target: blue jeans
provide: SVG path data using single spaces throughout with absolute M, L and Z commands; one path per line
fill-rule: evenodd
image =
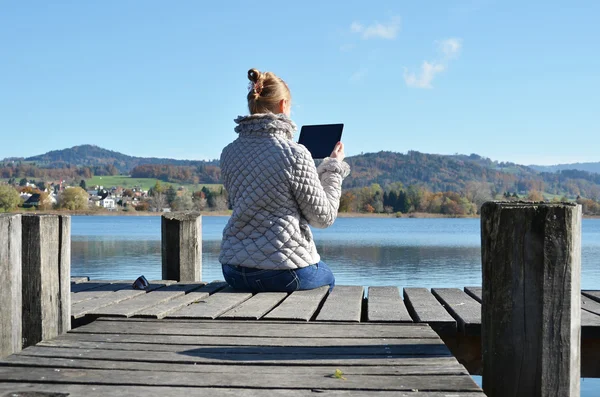
M 331 293 L 335 284 L 335 277 L 327 265 L 322 261 L 317 264 L 298 269 L 288 270 L 270 270 L 249 268 L 241 266 L 227 265 L 222 265 L 223 274 L 226 282 L 234 289 L 256 292 L 291 292 L 299 290 L 308 290 L 328 285 Z

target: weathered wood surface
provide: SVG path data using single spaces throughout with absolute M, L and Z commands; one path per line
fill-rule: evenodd
M 131 397 L 147 396 L 184 397 L 194 396 L 205 397 L 221 396 L 226 397 L 266 397 L 265 389 L 214 388 L 182 387 L 162 387 L 113 385 L 94 385 L 93 389 L 89 385 L 69 384 L 56 385 L 52 384 L 35 385 L 37 384 L 12 383 L 0 386 L 0 391 L 6 391 L 10 397 L 46 397 L 42 395 L 32 394 L 40 391 L 54 393 L 47 397 L 102 397 L 110 396 Z M 314 389 L 274 389 L 268 390 L 268 397 L 298 397 L 321 393 L 332 396 L 341 397 L 365 397 L 365 392 L 358 390 L 326 390 L 312 388 Z M 378 391 L 376 396 L 387 397 L 486 397 L 482 392 L 449 392 L 395 391 Z M 21 391 L 15 393 L 15 389 Z
M 375 322 L 412 322 L 412 318 L 410 316 L 400 295 L 397 287 L 368 287 L 367 312 L 367 320 Z
M 152 318 L 159 319 L 163 318 L 170 313 L 174 312 L 191 304 L 196 303 L 206 298 L 211 294 L 223 289 L 227 286 L 226 282 L 216 281 L 208 284 L 183 296 L 175 298 L 171 300 L 142 310 L 136 313 L 133 317 Z
M 435 288 L 431 290 L 433 294 L 457 322 L 458 330 L 467 335 L 479 335 L 481 331 L 481 304 L 459 289 L 453 288 Z
M 161 232 L 162 270 L 162 278 L 170 280 L 193 282 L 201 280 L 202 268 L 202 218 L 199 212 L 176 212 L 162 215 L 161 220 Z
M 404 288 L 404 300 L 411 316 L 415 322 L 427 323 L 437 332 L 441 334 L 452 334 L 456 333 L 457 327 L 456 320 L 448 313 L 431 293 L 427 288 Z
M 173 299 L 184 295 L 205 285 L 205 283 L 198 282 L 194 283 L 187 283 L 178 283 L 157 289 L 151 293 L 144 293 L 120 303 L 115 303 L 95 310 L 89 313 L 94 316 L 123 317 L 130 317 L 150 307 L 165 303 Z
M 44 339 L 49 339 L 58 335 L 61 321 L 59 300 L 61 296 L 60 287 L 59 253 L 60 249 L 59 232 L 59 217 L 52 215 L 22 215 L 22 287 L 23 309 L 22 317 L 23 337 L 23 347 L 33 345 Z
M 470 296 L 478 302 L 481 303 L 482 301 L 482 296 L 483 292 L 482 291 L 482 287 L 464 287 L 464 291 Z
M 260 319 L 269 312 L 288 296 L 288 293 L 269 292 L 254 295 L 253 297 L 243 302 L 238 306 L 228 311 L 219 317 L 223 319 L 256 320 Z
M 58 333 L 61 334 L 71 330 L 71 296 L 70 292 L 71 272 L 71 216 L 67 215 L 57 215 L 59 222 L 58 234 L 59 254 L 58 262 L 59 280 L 58 322 Z
M 379 396 L 436 397 L 449 396 L 482 397 L 481 391 L 432 330 L 427 325 L 366 323 L 288 322 L 263 320 L 246 322 L 219 320 L 197 321 L 163 320 L 139 320 L 117 318 L 96 321 L 76 329 L 89 332 L 74 332 L 29 348 L 0 362 L 0 391 L 17 392 L 49 391 L 89 397 L 98 391 L 111 395 L 135 395 L 143 387 L 147 395 L 181 395 L 184 387 L 186 395 L 215 396 L 282 396 L 305 395 L 318 390 L 327 394 L 345 396 L 372 395 Z M 172 337 L 179 337 L 179 330 L 186 327 L 190 330 L 224 330 L 238 345 L 221 345 L 215 338 L 226 341 L 229 337 L 217 335 L 196 335 L 182 345 L 180 340 L 163 338 L 161 342 L 153 330 L 159 329 Z M 335 335 L 346 335 L 351 328 L 360 336 L 339 338 Z M 333 377 L 336 369 L 340 370 L 344 379 Z M 270 346 L 274 338 L 278 346 Z M 276 333 L 276 338 L 264 337 Z M 75 338 L 95 338 L 86 341 Z M 135 392 L 126 388 L 136 386 Z
M 174 281 L 163 281 L 161 283 L 151 282 L 145 290 L 136 290 L 129 286 L 127 288 L 123 288 L 113 292 L 108 292 L 107 294 L 103 294 L 95 298 L 74 304 L 72 308 L 72 317 L 76 319 L 80 318 L 97 310 L 107 306 L 134 298 L 134 297 L 146 294 L 151 291 L 161 288 L 170 283 L 174 283 Z
M 109 295 L 116 291 L 131 288 L 133 282 L 126 281 L 128 282 L 115 282 L 111 283 L 95 282 L 84 283 L 74 286 L 71 293 L 71 300 L 72 304 L 83 302 L 88 300 L 95 299 Z M 95 285 L 91 288 L 85 288 L 89 284 L 90 286 Z M 72 292 L 74 288 L 75 292 Z
M 333 291 L 328 295 L 323 306 L 316 317 L 316 321 L 341 321 L 360 322 L 364 295 L 364 287 L 360 286 L 347 286 L 341 285 L 335 287 Z
M 274 338 L 281 337 L 292 337 L 300 335 L 307 337 L 309 332 L 320 332 L 320 335 L 310 335 L 311 338 L 317 337 L 340 338 L 361 338 L 368 337 L 371 332 L 377 332 L 377 338 L 392 338 L 396 337 L 409 338 L 438 338 L 437 334 L 428 326 L 424 324 L 406 324 L 398 329 L 397 324 L 386 324 L 380 323 L 374 324 L 364 323 L 354 324 L 340 323 L 331 328 L 328 323 L 314 322 L 299 322 L 293 329 L 293 333 L 288 333 L 292 328 L 281 327 L 282 322 L 276 321 L 259 320 L 259 323 L 245 321 L 241 327 L 238 321 L 218 321 L 175 319 L 167 321 L 162 321 L 140 318 L 129 319 L 119 318 L 101 318 L 87 325 L 73 329 L 70 333 L 102 333 L 109 329 L 111 333 L 127 333 L 134 329 L 142 333 L 158 335 L 179 335 L 220 336 L 224 337 L 235 336 Z M 369 324 L 369 329 L 363 326 Z
M 242 300 L 239 295 L 212 297 L 206 308 L 197 306 L 198 302 L 204 301 L 211 295 L 226 288 L 227 284 L 222 281 L 214 281 L 199 288 L 190 290 L 186 294 L 167 290 L 181 288 L 176 286 L 154 290 L 117 303 L 109 300 L 109 305 L 86 312 L 96 317 L 113 316 L 159 319 L 171 314 L 173 318 L 189 319 L 216 318 L 246 320 L 250 319 L 335 321 L 350 322 L 367 321 L 368 299 L 364 297 L 364 287 L 338 285 L 329 295 L 325 289 L 313 291 L 300 291 L 287 296 L 280 293 L 257 293 L 251 299 L 247 293 Z M 427 323 L 441 335 L 453 335 L 459 331 L 470 336 L 479 336 L 481 331 L 480 302 L 482 287 L 464 287 L 464 293 L 458 289 L 436 289 L 435 295 L 425 288 L 404 288 L 404 301 L 397 296 L 395 287 L 372 293 L 371 309 L 379 312 L 378 316 L 389 320 L 398 319 L 398 313 L 402 313 L 406 307 L 407 313 L 399 317 L 406 321 Z M 120 290 L 131 290 L 131 280 L 92 280 L 71 285 L 72 290 L 80 291 L 71 294 L 75 314 L 80 312 L 78 303 L 106 297 Z M 586 338 L 600 338 L 600 303 L 593 297 L 600 297 L 600 291 L 582 291 L 582 335 Z M 402 306 L 398 309 L 393 307 L 393 301 Z M 381 302 L 388 306 L 382 310 Z
M 324 286 L 316 289 L 301 291 L 295 291 L 288 297 L 276 308 L 265 316 L 264 319 L 275 320 L 286 320 L 309 321 L 316 312 L 323 299 L 328 293 L 329 286 Z
M 186 318 L 209 319 L 214 319 L 252 297 L 252 293 L 236 291 L 230 287 L 227 287 L 222 290 L 203 299 L 180 309 L 167 314 L 166 318 Z
M 581 297 L 580 292 L 581 266 L 581 206 L 573 203 L 556 203 L 487 202 L 481 210 L 482 272 L 483 285 L 482 310 L 483 386 L 489 397 L 504 396 L 547 396 L 574 397 L 580 394 Z
M 70 279 L 70 280 L 72 284 L 76 284 L 86 282 L 90 281 L 88 276 L 72 276 Z
M 0 214 L 0 358 L 21 350 L 22 344 L 22 247 L 22 236 L 21 215 L 5 214 Z

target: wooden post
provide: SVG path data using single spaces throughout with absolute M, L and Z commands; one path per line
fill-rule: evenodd
M 1 214 L 0 219 L 0 358 L 13 354 L 21 350 L 22 342 L 22 325 L 21 321 L 22 311 L 22 303 L 21 252 L 21 215 Z
M 60 282 L 59 287 L 59 305 L 58 312 L 59 316 L 58 327 L 58 333 L 61 334 L 65 333 L 71 329 L 71 295 L 70 290 L 71 286 L 71 216 L 67 215 L 58 215 L 59 225 L 59 278 Z
M 162 279 L 166 280 L 189 281 L 201 281 L 202 259 L 202 225 L 200 212 L 178 212 L 176 213 L 168 213 L 163 215 L 161 224 L 162 242 Z
M 581 262 L 581 206 L 570 203 L 487 202 L 483 206 L 481 212 L 482 265 L 483 274 L 482 321 L 483 389 L 488 397 L 574 397 L 580 395 L 580 320 L 581 312 L 580 284 Z
M 27 347 L 44 340 L 53 338 L 70 329 L 70 268 L 70 243 L 70 220 L 69 216 L 45 215 L 23 215 L 22 220 L 22 242 L 23 258 L 22 285 L 23 311 L 22 315 L 23 333 L 23 346 Z

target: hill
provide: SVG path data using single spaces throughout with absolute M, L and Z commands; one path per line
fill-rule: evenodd
M 576 170 L 589 172 L 594 173 L 600 173 L 600 162 L 588 162 L 586 163 L 580 163 L 562 164 L 547 166 L 531 165 L 530 167 L 538 171 L 543 172 L 554 172 L 566 170 Z
M 344 182 L 344 189 L 362 188 L 377 184 L 384 188 L 398 182 L 405 186 L 420 186 L 434 192 L 464 192 L 475 189 L 483 183 L 495 194 L 507 192 L 526 193 L 533 190 L 547 193 L 547 197 L 563 196 L 574 197 L 578 196 L 596 198 L 600 197 L 600 173 L 593 173 L 582 170 L 562 170 L 550 172 L 512 163 L 494 161 L 476 154 L 466 155 L 443 155 L 422 153 L 415 151 L 404 153 L 383 151 L 376 153 L 369 153 L 348 157 L 347 161 L 351 165 L 352 173 Z M 206 161 L 179 160 L 164 158 L 149 158 L 132 156 L 90 145 L 82 145 L 67 149 L 52 151 L 42 155 L 22 159 L 14 158 L 0 165 L 0 178 L 17 178 L 30 177 L 72 180 L 89 179 L 93 176 L 129 175 L 133 178 L 143 178 L 190 185 L 220 183 L 220 169 L 217 160 Z
M 180 166 L 218 165 L 218 160 L 208 161 L 176 160 L 177 159 L 146 157 L 136 157 L 109 150 L 93 145 L 79 145 L 71 148 L 51 151 L 47 153 L 31 157 L 25 158 L 24 161 L 29 162 L 35 162 L 38 166 L 52 168 L 63 168 L 67 166 L 92 167 L 113 165 L 119 173 L 128 174 L 131 170 L 137 166 L 145 164 L 160 164 Z

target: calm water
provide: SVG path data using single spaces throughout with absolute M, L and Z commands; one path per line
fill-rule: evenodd
M 325 230 L 313 229 L 318 251 L 334 272 L 337 284 L 373 286 L 384 285 L 395 285 L 401 287 L 459 287 L 481 285 L 480 231 L 478 219 L 447 219 L 339 218 L 333 226 Z M 160 217 L 110 216 L 72 217 L 72 276 L 88 276 L 93 279 L 134 279 L 143 274 L 149 279 L 161 279 Z M 600 289 L 600 220 L 585 219 L 582 226 L 582 289 Z M 221 234 L 228 217 L 203 217 L 203 262 L 202 277 L 204 281 L 223 280 L 218 257 Z M 600 396 L 600 379 L 581 379 L 581 397 Z M 477 383 L 481 385 L 481 377 L 473 376 Z
M 481 284 L 480 232 L 479 219 L 340 218 L 328 230 L 312 229 L 318 250 L 323 260 L 329 264 L 336 276 L 336 282 L 340 284 L 374 286 L 381 285 L 395 285 L 401 287 L 461 287 Z M 134 279 L 143 274 L 149 279 L 161 279 L 160 226 L 160 217 L 110 216 L 85 216 L 72 218 L 72 274 L 98 279 Z M 582 227 L 582 289 L 600 289 L 600 219 L 584 219 Z M 203 217 L 203 280 L 210 281 L 222 278 L 218 256 L 221 234 L 228 217 Z

